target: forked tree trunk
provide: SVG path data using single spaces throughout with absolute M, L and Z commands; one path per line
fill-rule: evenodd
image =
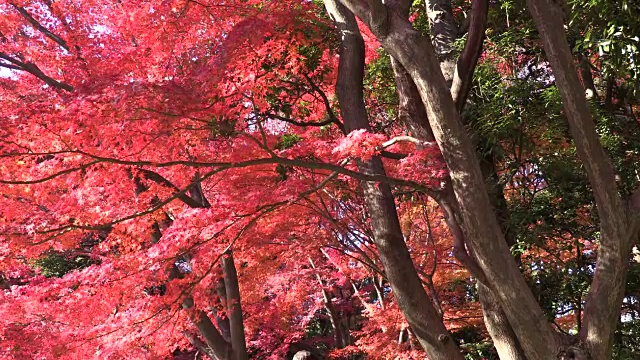
M 488 0 L 473 0 L 468 39 L 463 52 L 458 61 L 455 73 L 442 73 L 448 83 L 452 83 L 451 94 L 459 113 L 462 111 L 469 91 L 474 69 L 481 51 L 488 8 Z M 435 140 L 428 121 L 427 115 L 418 90 L 410 76 L 398 61 L 391 57 L 391 62 L 399 101 L 398 118 L 414 137 L 423 141 L 431 142 Z M 483 309 L 485 324 L 500 358 L 505 359 L 522 360 L 526 359 L 519 343 L 498 300 L 487 287 L 479 283 L 478 288 L 480 302 Z M 495 172 L 495 166 L 485 171 L 486 166 L 482 169 L 484 178 L 488 179 L 491 196 L 502 225 L 508 216 L 508 211 Z M 432 38 L 441 39 L 447 39 L 453 43 L 456 39 L 446 36 L 440 36 L 439 32 L 447 27 L 438 27 L 432 26 L 431 31 Z M 399 1 L 398 11 L 401 15 L 408 18 L 410 1 Z M 439 202 L 455 199 L 453 194 L 446 194 Z M 450 13 L 446 18 L 453 18 Z M 453 190 L 447 186 L 446 191 Z M 469 242 L 465 238 L 462 243 Z M 458 208 L 450 205 L 449 208 Z M 455 214 L 458 218 L 461 214 Z M 444 8 L 450 9 L 450 6 Z
M 588 107 L 583 88 L 580 83 L 571 51 L 564 33 L 564 10 L 557 1 L 547 0 L 528 0 L 527 4 L 542 39 L 546 55 L 552 69 L 578 155 L 584 165 L 589 181 L 594 193 L 600 222 L 600 245 L 594 278 L 585 304 L 583 324 L 580 335 L 593 359 L 609 359 L 611 352 L 612 339 L 620 316 L 620 309 L 624 295 L 629 258 L 632 244 L 638 235 L 638 218 L 628 206 L 635 206 L 630 202 L 625 203 L 619 194 L 611 161 L 602 146 L 597 135 L 594 122 Z
M 248 360 L 248 355 L 244 331 L 243 318 L 237 273 L 232 252 L 228 251 L 221 259 L 223 277 L 220 281 L 217 290 L 226 316 L 223 320 L 216 317 L 219 328 L 215 326 L 213 322 L 204 310 L 193 311 L 194 302 L 191 297 L 185 299 L 182 305 L 184 309 L 190 312 L 190 317 L 208 348 L 202 349 L 212 360 Z M 185 335 L 196 348 L 202 348 L 202 343 L 197 336 L 186 333 Z
M 388 184 L 369 182 L 364 182 L 362 186 L 370 217 L 376 245 L 388 279 L 399 307 L 415 333 L 417 338 L 432 360 L 462 360 L 463 356 L 441 321 L 439 316 L 429 300 L 414 267 L 401 230 L 392 193 Z M 364 55 L 364 43 L 353 14 L 340 4 L 332 0 L 325 0 L 325 4 L 340 33 L 342 42 L 336 90 L 344 123 L 348 132 L 360 129 L 370 130 L 363 97 Z M 359 170 L 366 174 L 385 175 L 381 160 L 375 157 L 368 161 L 362 161 L 358 163 Z
M 408 21 L 379 1 L 341 0 L 368 25 L 386 50 L 399 61 L 412 77 L 427 111 L 432 130 L 448 166 L 454 191 L 458 202 L 470 250 L 484 274 L 490 287 L 498 298 L 528 358 L 533 359 L 556 359 L 557 338 L 530 290 L 511 255 L 491 205 L 474 147 L 465 131 L 429 41 L 416 31 Z
M 193 310 L 194 300 L 190 295 L 182 301 L 182 308 L 188 311 L 190 319 L 198 330 L 199 335 L 186 331 L 182 333 L 194 347 L 213 360 L 243 360 L 248 359 L 244 330 L 238 279 L 232 253 L 230 250 L 221 260 L 221 264 L 223 276 L 216 285 L 216 291 L 225 310 L 227 316 L 221 317 L 214 313 L 214 317 L 218 326 L 216 326 L 206 312 L 202 310 Z M 211 205 L 203 193 L 199 175 L 195 174 L 188 194 L 182 194 L 177 198 L 191 208 L 209 208 Z M 149 170 L 142 170 L 147 179 L 172 189 L 177 189 L 177 187 L 159 174 Z M 162 230 L 170 225 L 171 221 L 168 217 L 163 224 L 156 222 L 153 227 L 151 242 L 157 243 L 162 237 Z M 174 263 L 171 269 L 168 280 L 170 281 L 183 275 Z M 149 189 L 136 179 L 136 191 L 137 195 Z

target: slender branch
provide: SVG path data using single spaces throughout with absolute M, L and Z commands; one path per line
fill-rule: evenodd
M 333 118 L 330 118 L 326 120 L 317 122 L 311 121 L 300 121 L 290 118 L 271 113 L 262 113 L 261 115 L 265 117 L 275 119 L 289 123 L 298 126 L 306 127 L 309 126 L 314 126 L 318 127 L 332 124 L 336 124 L 344 133 L 344 126 L 341 122 L 337 121 Z
M 398 186 L 407 186 L 423 192 L 431 196 L 435 191 L 425 186 L 410 180 L 404 180 L 383 175 L 377 174 L 367 174 L 347 169 L 340 165 L 321 162 L 312 162 L 295 159 L 291 159 L 275 156 L 264 158 L 254 159 L 238 162 L 202 162 L 183 160 L 177 160 L 165 162 L 159 162 L 144 160 L 132 161 L 95 155 L 79 150 L 74 150 L 67 153 L 81 154 L 96 160 L 76 168 L 70 169 L 39 179 L 19 181 L 4 180 L 0 180 L 0 183 L 13 184 L 29 184 L 43 182 L 65 174 L 84 169 L 100 162 L 141 167 L 143 166 L 159 168 L 178 166 L 180 165 L 198 168 L 209 168 L 216 167 L 216 172 L 227 170 L 233 168 L 242 168 L 261 165 L 275 164 L 319 170 L 326 170 L 349 176 L 364 181 L 380 182 Z
M 95 160 L 90 162 L 76 167 L 63 170 L 42 178 L 35 179 L 31 180 L 6 180 L 0 179 L 0 184 L 15 185 L 29 185 L 33 184 L 42 183 L 64 175 L 70 174 L 74 172 L 81 171 L 86 169 L 101 162 L 100 160 Z
M 177 195 L 177 198 L 182 201 L 187 205 L 194 208 L 208 207 L 190 197 L 176 186 L 171 182 L 157 173 L 153 171 L 145 169 L 139 169 L 139 171 L 144 174 L 146 179 L 153 181 L 159 184 L 174 190 Z
M 383 143 L 380 147 L 381 148 L 386 148 L 391 146 L 399 142 L 409 142 L 413 143 L 417 145 L 424 145 L 425 142 L 411 136 L 407 136 L 405 135 L 403 136 L 397 136 Z
M 9 64 L 0 62 L 0 67 L 2 67 L 14 70 L 22 70 L 22 68 L 16 65 Z
M 341 130 L 342 132 L 346 134 L 346 130 L 344 125 L 338 118 L 333 111 L 329 100 L 324 91 L 316 84 L 312 80 L 308 75 L 304 74 L 304 76 L 309 83 L 312 88 L 319 94 L 322 99 L 326 109 L 328 115 L 331 121 L 337 125 Z

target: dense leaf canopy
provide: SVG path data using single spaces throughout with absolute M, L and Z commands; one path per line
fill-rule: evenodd
M 580 78 L 578 99 L 586 103 L 605 159 L 615 175 L 612 194 L 629 202 L 619 209 L 609 208 L 597 175 L 607 173 L 576 133 L 570 98 L 563 89 L 564 79 L 533 5 L 520 1 L 372 1 L 54 0 L 0 0 L 0 357 L 10 359 L 162 359 L 166 358 L 283 359 L 304 353 L 315 358 L 358 359 L 433 358 L 450 347 L 468 359 L 505 359 L 500 343 L 510 343 L 525 359 L 534 360 L 515 312 L 548 323 L 560 352 L 584 345 L 593 359 L 635 359 L 640 353 L 640 253 L 637 249 L 640 205 L 640 69 L 640 8 L 632 1 L 572 0 L 553 12 L 563 20 L 572 60 L 567 63 Z M 486 261 L 478 229 L 491 229 L 462 195 L 465 188 L 484 195 L 502 238 L 487 239 L 487 253 L 508 246 L 507 258 L 527 286 L 506 288 L 497 273 L 511 274 L 506 264 Z M 435 46 L 416 49 L 413 36 L 401 39 L 443 69 L 427 84 L 394 40 L 405 22 Z M 472 147 L 484 185 L 474 185 L 456 156 L 467 145 L 448 146 L 459 135 L 436 125 L 442 119 L 459 125 Z M 451 88 L 452 118 L 438 111 L 431 88 L 441 83 Z M 542 316 L 513 308 L 508 292 L 532 294 Z M 592 343 L 593 321 L 606 311 L 613 313 L 613 330 Z M 419 280 L 417 292 L 427 300 L 413 305 L 397 274 L 410 274 Z M 419 308 L 431 308 L 443 332 L 422 333 Z M 592 289 L 610 279 L 620 300 L 608 301 Z M 364 55 L 364 77 L 347 64 L 355 48 Z M 508 331 L 497 336 L 490 309 L 498 310 Z M 593 280 L 600 269 L 617 264 L 622 274 Z M 624 236 L 611 244 L 613 220 L 624 222 Z M 365 121 L 358 123 L 352 101 L 362 101 Z M 390 13 L 380 24 L 375 21 L 379 7 Z M 351 35 L 361 40 L 363 48 L 350 44 Z

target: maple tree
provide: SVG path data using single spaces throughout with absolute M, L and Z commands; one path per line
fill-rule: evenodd
M 0 249 L 0 355 L 7 358 L 191 358 L 232 359 L 267 358 L 592 359 L 634 356 L 624 338 L 637 331 L 640 293 L 638 261 L 629 256 L 640 231 L 637 94 L 633 15 L 616 23 L 592 22 L 593 10 L 578 0 L 565 6 L 550 0 L 488 2 L 339 0 L 311 1 L 224 1 L 163 0 L 135 1 L 5 0 L 0 3 Z M 624 15 L 638 10 L 628 3 Z

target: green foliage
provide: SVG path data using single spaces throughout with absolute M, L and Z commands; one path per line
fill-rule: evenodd
M 637 186 L 640 172 L 640 124 L 635 118 L 608 113 L 594 106 L 592 110 L 595 116 L 597 129 L 601 142 L 607 151 L 611 156 L 614 168 L 618 177 L 618 182 L 622 192 L 627 195 Z
M 41 274 L 47 277 L 61 277 L 73 270 L 85 268 L 95 263 L 89 256 L 83 255 L 75 256 L 66 254 L 62 252 L 51 251 L 39 259 L 34 260 L 33 267 L 39 269 Z
M 597 57 L 596 62 L 604 78 L 611 76 L 624 79 L 629 83 L 634 96 L 638 95 L 638 86 L 640 79 L 640 17 L 640 4 L 636 1 L 625 0 L 619 1 L 595 0 L 573 0 L 569 1 L 572 11 L 570 26 L 572 38 L 576 51 L 585 53 Z
M 640 344 L 637 342 L 640 337 L 640 319 L 634 318 L 634 319 L 627 321 L 621 323 L 616 334 L 616 341 L 613 348 L 613 359 L 618 360 L 638 360 L 640 353 Z
M 318 336 L 323 336 L 328 334 L 330 328 L 326 321 L 317 317 L 316 317 L 310 321 L 307 326 L 305 330 L 305 337 L 310 338 Z
M 277 144 L 276 143 L 275 149 L 280 150 L 282 150 L 290 148 L 299 142 L 303 139 L 298 135 L 294 133 L 285 133 L 285 135 L 284 133 Z
M 498 356 L 493 345 L 490 341 L 484 341 L 484 337 L 482 333 L 479 332 L 477 328 L 469 326 L 455 331 L 451 334 L 455 341 L 458 343 L 465 353 L 465 359 L 472 360 L 499 360 Z
M 411 7 L 410 12 L 412 15 L 413 22 L 412 23 L 413 27 L 424 35 L 428 36 L 430 33 L 430 26 L 428 17 L 426 11 L 425 2 L 420 0 L 414 0 Z
M 398 100 L 391 61 L 387 53 L 383 50 L 379 49 L 377 58 L 372 61 L 367 65 L 364 81 L 365 98 L 376 103 L 368 105 L 368 109 L 376 109 L 382 106 L 390 118 L 394 118 L 396 114 L 396 106 L 392 106 L 398 104 Z
M 275 170 L 278 175 L 277 178 L 277 182 L 287 181 L 289 175 L 288 175 L 292 170 L 292 168 L 288 166 L 280 164 L 277 164 Z
M 623 311 L 622 320 L 619 324 L 614 338 L 613 353 L 613 359 L 620 360 L 634 360 L 639 358 L 640 354 L 640 326 L 640 263 L 632 261 L 627 276 L 626 298 L 623 305 Z

